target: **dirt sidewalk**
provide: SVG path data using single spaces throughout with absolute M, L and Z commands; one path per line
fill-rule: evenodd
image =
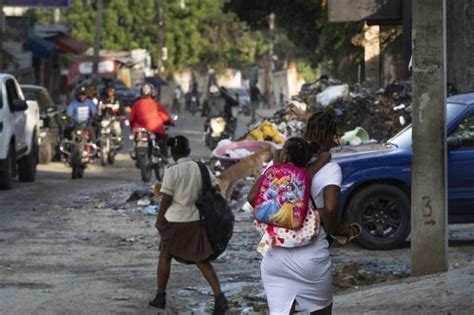
M 448 314 L 474 314 L 474 266 L 429 276 L 409 278 L 379 285 L 353 292 L 336 296 L 334 302 L 334 314 Z

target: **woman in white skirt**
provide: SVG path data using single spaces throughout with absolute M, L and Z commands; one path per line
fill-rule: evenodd
M 326 238 L 327 233 L 349 239 L 353 237 L 354 232 L 347 226 L 338 223 L 337 208 L 342 178 L 341 169 L 337 163 L 329 161 L 312 177 L 311 195 L 316 205 L 323 223 L 318 230 L 316 241 L 304 247 L 288 248 L 273 246 L 265 255 L 261 264 L 261 275 L 267 298 L 271 315 L 286 315 L 291 313 L 295 300 L 301 310 L 313 314 L 332 314 L 332 268 L 329 253 L 329 244 Z M 320 144 L 318 153 L 327 152 L 332 147 L 336 145 L 336 116 L 332 109 L 328 109 L 323 112 L 316 113 L 310 116 L 307 122 L 305 133 L 305 140 Z

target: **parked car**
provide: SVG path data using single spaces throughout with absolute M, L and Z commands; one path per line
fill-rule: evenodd
M 26 100 L 36 101 L 38 104 L 40 112 L 39 152 L 39 164 L 48 164 L 52 160 L 59 159 L 59 146 L 62 136 L 62 121 L 58 106 L 54 104 L 50 95 L 45 87 L 34 85 L 20 85 Z
M 2 92 L 0 98 L 0 189 L 8 189 L 12 188 L 12 178 L 18 176 L 20 182 L 33 182 L 36 176 L 36 172 L 38 148 L 38 136 L 40 120 L 38 104 L 34 101 L 26 101 L 22 91 L 16 79 L 12 75 L 6 74 L 0 74 L 0 91 Z
M 343 179 L 341 190 L 339 214 L 341 218 L 347 219 L 351 222 L 358 222 L 362 227 L 362 233 L 358 240 L 364 247 L 372 249 L 388 249 L 396 247 L 405 241 L 410 232 L 410 207 L 412 147 L 412 127 L 408 126 L 384 144 L 376 145 L 365 145 L 345 148 L 351 153 L 335 154 L 334 159 L 342 167 Z M 448 98 L 447 110 L 448 174 L 448 213 L 449 223 L 461 223 L 474 222 L 474 93 L 469 93 Z

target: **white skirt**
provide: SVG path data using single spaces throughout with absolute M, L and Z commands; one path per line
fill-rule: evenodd
M 332 303 L 332 269 L 327 240 L 325 238 L 326 234 L 322 228 L 316 242 L 308 246 L 296 248 L 292 248 L 272 247 L 263 258 L 261 265 L 261 275 L 271 315 L 285 315 L 289 314 L 294 300 L 296 300 L 302 311 L 311 312 L 322 309 L 328 306 Z

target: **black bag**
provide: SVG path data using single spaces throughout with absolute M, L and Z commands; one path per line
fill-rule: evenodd
M 202 162 L 196 162 L 199 166 L 203 183 L 202 191 L 196 202 L 196 207 L 198 208 L 201 222 L 206 228 L 208 239 L 214 252 L 209 258 L 209 260 L 214 260 L 224 252 L 233 234 L 234 216 L 225 198 L 211 186 L 211 182 L 208 169 Z

